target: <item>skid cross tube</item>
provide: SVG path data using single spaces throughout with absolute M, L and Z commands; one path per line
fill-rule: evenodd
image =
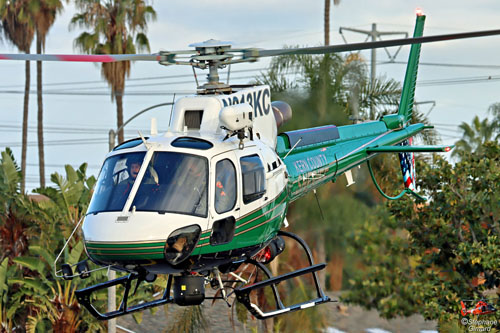
M 96 318 L 99 320 L 107 320 L 135 312 L 173 302 L 173 298 L 170 297 L 170 292 L 172 279 L 172 275 L 169 275 L 164 293 L 162 298 L 157 300 L 141 303 L 128 307 L 128 298 L 131 287 L 131 284 L 133 280 L 139 279 L 138 283 L 141 282 L 140 274 L 132 273 L 126 276 L 109 281 L 104 282 L 93 286 L 78 290 L 75 293 L 80 304 L 84 305 L 87 310 Z M 124 295 L 120 306 L 118 310 L 105 313 L 100 312 L 91 304 L 91 295 L 99 290 L 106 289 L 117 285 L 123 285 L 125 289 Z
M 245 287 L 238 288 L 234 290 L 237 300 L 241 303 L 258 319 L 267 319 L 285 313 L 312 307 L 327 302 L 331 301 L 329 297 L 325 295 L 319 283 L 316 272 L 325 268 L 326 264 L 314 264 L 312 255 L 306 243 L 298 235 L 283 231 L 279 231 L 277 236 L 283 236 L 288 237 L 298 242 L 303 248 L 308 258 L 310 266 L 288 273 L 273 277 L 270 271 L 261 263 L 254 260 L 247 261 L 264 271 L 268 278 L 267 280 L 260 281 Z M 317 298 L 301 303 L 285 307 L 282 302 L 278 293 L 277 286 L 280 282 L 292 279 L 306 274 L 312 274 L 317 293 Z M 271 286 L 276 303 L 277 310 L 269 312 L 263 312 L 257 305 L 252 303 L 250 299 L 250 293 L 255 290 L 263 288 L 268 286 Z

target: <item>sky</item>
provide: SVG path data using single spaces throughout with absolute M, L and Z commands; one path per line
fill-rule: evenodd
M 323 43 L 323 1 L 273 0 L 234 1 L 224 0 L 157 1 L 152 3 L 157 13 L 157 21 L 149 23 L 148 34 L 152 52 L 189 49 L 188 44 L 214 39 L 233 42 L 235 47 L 280 48 L 285 45 L 318 46 Z M 43 65 L 44 109 L 46 177 L 50 186 L 50 174 L 54 172 L 64 173 L 64 164 L 77 166 L 86 161 L 89 165 L 88 173 L 96 176 L 108 150 L 108 131 L 116 126 L 116 107 L 111 101 L 109 88 L 101 77 L 99 66 L 87 63 L 49 63 Z M 500 101 L 500 37 L 485 37 L 474 39 L 427 44 L 422 47 L 416 94 L 416 102 L 432 101 L 436 104 L 423 104 L 420 110 L 426 113 L 441 135 L 443 144 L 451 144 L 462 136 L 457 127 L 462 122 L 470 122 L 476 114 L 481 119 L 487 116 L 487 110 L 490 105 Z M 373 22 L 382 31 L 413 32 L 415 9 L 420 7 L 427 16 L 424 34 L 429 35 L 479 30 L 499 29 L 500 2 L 496 0 L 463 1 L 439 0 L 402 1 L 388 0 L 371 1 L 344 0 L 331 11 L 331 44 L 345 43 L 338 32 L 340 27 L 370 30 Z M 124 99 L 124 119 L 128 119 L 141 110 L 160 103 L 170 102 L 194 91 L 195 86 L 191 68 L 179 66 L 163 67 L 154 62 L 133 64 Z M 24 81 L 24 62 L 0 61 L 0 150 L 11 147 L 19 164 L 21 157 L 21 135 Z M 70 3 L 57 19 L 47 38 L 45 53 L 74 54 L 73 41 L 83 30 L 68 28 L 71 17 L 77 12 Z M 36 94 L 31 94 L 30 103 L 28 145 L 27 191 L 39 185 L 36 121 Z M 138 129 L 143 133 L 149 133 L 151 116 L 157 118 L 159 130 L 166 130 L 171 107 L 160 107 L 139 116 L 126 127 L 126 138 L 136 137 Z M 391 65 L 386 63 L 389 59 L 384 49 L 377 50 L 377 74 L 403 81 L 409 46 L 404 46 Z M 232 67 L 231 83 L 246 83 L 269 65 L 269 60 Z M 367 36 L 346 31 L 344 36 L 348 42 L 363 42 Z M 17 53 L 17 49 L 0 40 L 0 53 Z M 32 90 L 36 87 L 35 66 L 32 64 Z M 369 64 L 371 52 L 363 51 L 362 55 Z M 198 71 L 198 78 L 206 74 Z M 387 50 L 394 54 L 397 48 Z M 449 66 L 458 64 L 467 66 Z

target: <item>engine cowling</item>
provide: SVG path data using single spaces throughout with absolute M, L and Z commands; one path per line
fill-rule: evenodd
M 278 128 L 282 125 L 289 121 L 292 117 L 292 110 L 289 104 L 285 102 L 279 101 L 275 101 L 271 103 L 272 108 L 276 122 Z

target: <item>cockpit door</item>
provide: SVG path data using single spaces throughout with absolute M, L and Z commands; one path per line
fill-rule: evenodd
M 239 197 L 239 187 L 237 161 L 233 150 L 219 155 L 212 158 L 211 163 L 210 188 L 211 194 L 209 228 L 212 229 L 210 240 L 210 245 L 220 245 L 228 243 L 233 239 L 236 222 L 240 216 Z

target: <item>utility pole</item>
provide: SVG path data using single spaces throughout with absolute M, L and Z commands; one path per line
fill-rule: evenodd
M 146 112 L 159 107 L 164 106 L 172 105 L 174 103 L 172 102 L 166 102 L 168 103 L 163 103 L 151 106 L 138 112 L 125 122 L 115 131 L 114 129 L 110 129 L 108 136 L 109 151 L 110 151 L 115 147 L 116 137 L 118 132 L 122 129 L 129 123 L 137 117 L 142 114 Z
M 365 30 L 353 28 L 340 27 L 339 31 L 345 43 L 348 43 L 343 34 L 343 30 L 367 35 L 365 42 L 370 38 L 374 42 L 382 36 L 391 35 L 405 35 L 405 39 L 408 37 L 408 33 L 399 31 L 392 31 L 386 32 L 378 31 L 376 23 L 372 23 L 372 27 L 371 30 Z M 376 49 L 371 49 L 371 59 L 370 82 L 370 87 L 372 91 L 375 87 L 376 75 Z M 387 48 L 384 48 L 389 57 L 391 63 L 395 58 L 401 49 L 401 45 L 393 56 L 388 52 Z M 375 108 L 372 102 L 370 109 L 370 119 L 373 119 L 375 115 Z
M 116 131 L 112 129 L 109 132 L 109 150 L 111 151 L 115 146 L 115 141 L 117 133 L 122 129 L 134 119 L 140 115 L 150 110 L 163 106 L 172 105 L 174 102 L 169 102 L 167 103 L 163 103 L 151 106 L 138 112 L 120 126 Z M 117 287 L 113 286 L 108 289 L 108 312 L 116 311 L 116 288 Z M 108 333 L 116 333 L 116 319 L 109 319 L 108 322 Z M 108 280 L 112 280 L 116 279 L 116 272 L 110 268 L 108 271 Z

